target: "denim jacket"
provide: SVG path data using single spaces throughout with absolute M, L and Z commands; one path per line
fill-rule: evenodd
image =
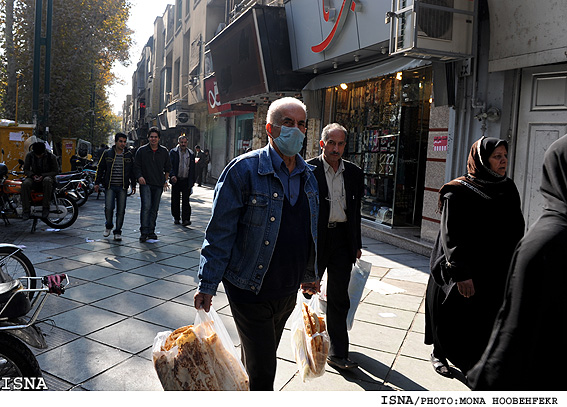
M 201 253 L 199 273 L 199 291 L 206 294 L 215 295 L 218 285 L 224 278 L 237 287 L 258 293 L 269 266 L 278 236 L 284 199 L 284 189 L 274 170 L 267 146 L 240 156 L 232 160 L 223 171 L 216 185 L 211 218 L 207 227 Z M 318 184 L 312 171 L 315 167 L 305 163 L 306 169 L 302 176 L 304 191 L 308 199 L 311 218 L 312 253 L 304 281 L 312 281 L 317 280 L 316 261 L 318 209 L 319 205 Z M 304 160 L 297 154 L 296 160 Z

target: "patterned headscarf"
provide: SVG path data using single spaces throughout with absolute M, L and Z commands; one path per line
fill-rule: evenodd
M 506 140 L 483 136 L 472 145 L 469 154 L 467 162 L 467 174 L 457 178 L 445 184 L 439 191 L 439 197 L 438 208 L 441 212 L 443 204 L 442 197 L 454 187 L 458 188 L 465 187 L 480 195 L 486 199 L 491 199 L 497 194 L 501 192 L 500 186 L 509 180 L 506 175 L 502 176 L 490 169 L 489 158 L 496 148 L 503 145 L 508 151 L 508 144 Z

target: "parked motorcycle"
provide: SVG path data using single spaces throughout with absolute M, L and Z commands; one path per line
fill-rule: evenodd
M 71 193 L 70 197 L 75 200 L 78 207 L 82 206 L 86 203 L 91 192 L 89 186 L 89 180 L 87 179 L 82 171 L 75 171 L 73 172 L 69 172 L 56 175 L 55 178 L 56 183 L 60 186 L 60 191 L 66 193 Z
M 51 227 L 61 229 L 71 226 L 76 220 L 78 216 L 78 207 L 75 201 L 77 197 L 73 191 L 66 187 L 70 181 L 57 182 L 57 178 L 54 185 L 50 208 L 50 213 L 48 217 L 41 218 L 42 208 L 43 192 L 32 190 L 31 197 L 32 204 L 29 218 L 33 218 L 32 233 L 36 228 L 38 218 Z M 0 163 L 0 215 L 7 226 L 9 223 L 9 218 L 21 218 L 23 210 L 21 199 L 21 189 L 22 179 L 8 179 L 8 175 L 21 176 L 24 172 L 12 171 L 8 171 L 6 164 Z
M 12 257 L 16 256 L 23 261 L 23 264 L 30 265 L 33 276 L 21 275 L 15 279 L 10 278 L 9 273 L 4 271 L 4 265 L 0 263 L 0 375 L 1 380 L 0 385 L 1 390 L 47 390 L 47 386 L 43 378 L 41 369 L 36 358 L 28 346 L 46 350 L 47 345 L 40 328 L 35 325 L 38 316 L 46 301 L 48 294 L 62 295 L 69 284 L 69 279 L 65 274 L 36 277 L 30 261 L 15 245 L 0 245 L 0 249 L 8 247 L 12 252 Z M 33 310 L 31 317 L 26 316 Z M 41 288 L 34 287 L 41 284 Z

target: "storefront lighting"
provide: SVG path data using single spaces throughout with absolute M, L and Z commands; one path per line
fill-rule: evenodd
M 342 90 L 347 90 L 348 86 L 346 83 L 341 83 L 340 86 Z
M 402 72 L 398 72 L 396 75 L 396 80 L 402 80 Z
M 429 99 L 429 103 L 432 104 L 433 102 L 433 97 L 430 97 Z

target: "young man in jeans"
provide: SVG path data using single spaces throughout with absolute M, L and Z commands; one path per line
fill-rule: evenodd
M 134 164 L 134 158 L 131 152 L 126 149 L 127 135 L 118 132 L 115 136 L 115 145 L 102 153 L 98 166 L 95 181 L 95 192 L 98 193 L 102 184 L 105 192 L 105 231 L 102 236 L 109 237 L 113 227 L 113 213 L 116 206 L 116 227 L 114 230 L 114 241 L 121 241 L 122 226 L 124 221 L 127 191 L 130 184 L 134 193 L 136 188 L 136 181 L 133 170 Z
M 156 126 L 149 129 L 148 138 L 149 142 L 138 149 L 135 158 L 134 172 L 137 180 L 140 185 L 141 209 L 140 218 L 140 242 L 145 242 L 149 239 L 156 240 L 157 236 L 155 233 L 156 222 L 162 193 L 168 189 L 168 180 L 171 169 L 171 163 L 167 148 L 159 144 L 160 132 Z

